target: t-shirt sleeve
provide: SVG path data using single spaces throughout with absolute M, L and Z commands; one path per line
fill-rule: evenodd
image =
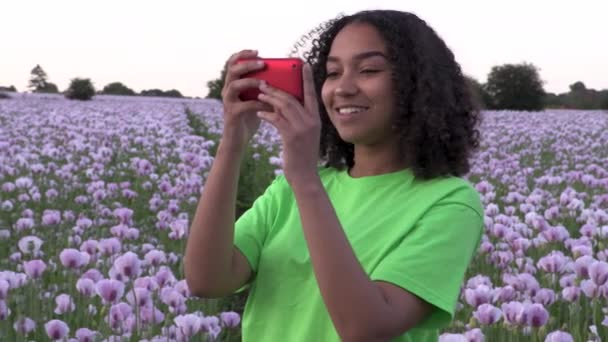
M 413 229 L 392 252 L 387 255 L 371 273 L 370 278 L 374 280 L 386 281 L 398 286 L 416 295 L 434 306 L 431 316 L 417 327 L 421 329 L 440 329 L 449 325 L 453 318 L 463 279 L 473 255 L 477 250 L 481 237 L 483 226 L 483 219 L 479 207 L 469 205 L 452 201 L 440 201 L 424 214 Z
M 285 176 L 279 175 L 273 181 L 266 189 L 264 193 L 257 198 L 253 203 L 251 207 L 242 214 L 235 223 L 234 240 L 234 246 L 241 251 L 248 261 L 253 273 L 253 278 L 257 274 L 259 261 L 264 242 L 270 227 L 276 214 L 278 190 L 281 180 Z M 237 293 L 247 288 L 249 285 L 247 284 L 236 291 Z

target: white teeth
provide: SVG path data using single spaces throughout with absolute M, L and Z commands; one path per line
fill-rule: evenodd
M 358 107 L 342 107 L 344 108 L 339 108 L 339 110 L 338 110 L 340 114 L 350 114 L 360 112 L 366 110 L 366 108 Z

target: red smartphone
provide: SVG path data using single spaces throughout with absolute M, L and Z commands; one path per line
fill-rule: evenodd
M 264 68 L 252 72 L 244 75 L 240 78 L 245 78 L 249 77 L 264 80 L 271 86 L 282 90 L 294 96 L 302 104 L 304 103 L 303 90 L 303 82 L 302 75 L 303 61 L 298 58 L 258 58 L 265 62 Z M 258 88 L 251 88 L 240 93 L 240 99 L 244 101 L 252 100 L 256 100 L 260 92 Z M 238 63 L 256 59 L 243 59 L 236 62 Z

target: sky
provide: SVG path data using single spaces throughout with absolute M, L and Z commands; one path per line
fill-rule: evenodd
M 608 89 L 608 20 L 608 0 L 569 1 L 521 0 L 449 1 L 427 0 L 285 0 L 276 1 L 228 0 L 197 1 L 115 0 L 0 0 L 0 87 L 13 85 L 20 91 L 26 91 L 31 71 L 38 63 L 46 72 L 49 80 L 63 91 L 74 77 L 90 78 L 96 88 L 101 89 L 108 83 L 119 81 L 138 92 L 145 89 L 178 89 L 184 96 L 203 97 L 207 95 L 207 82 L 219 77 L 222 67 L 231 54 L 244 49 L 257 49 L 261 57 L 287 57 L 300 37 L 323 22 L 340 14 L 349 14 L 368 9 L 395 9 L 414 13 L 427 22 L 444 40 L 453 52 L 464 73 L 484 83 L 492 66 L 508 63 L 531 63 L 539 67 L 545 90 L 554 93 L 568 92 L 570 84 L 580 80 L 589 88 Z

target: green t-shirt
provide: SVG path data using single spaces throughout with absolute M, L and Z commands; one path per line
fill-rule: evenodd
M 427 320 L 393 341 L 438 341 L 439 329 L 447 326 L 452 319 L 465 272 L 480 242 L 483 222 L 483 210 L 479 195 L 469 182 L 461 178 L 453 177 L 423 181 L 415 178 L 410 170 L 365 177 L 353 178 L 345 171 L 320 167 L 319 174 L 345 233 L 361 265 L 371 279 L 389 282 L 405 289 L 435 306 L 435 310 Z M 248 259 L 254 274 L 252 282 L 236 292 L 251 286 L 242 319 L 243 342 L 283 341 L 298 342 L 321 341 L 325 342 L 340 341 L 322 298 L 315 278 L 294 195 L 284 176 L 280 175 L 235 223 L 235 245 Z

